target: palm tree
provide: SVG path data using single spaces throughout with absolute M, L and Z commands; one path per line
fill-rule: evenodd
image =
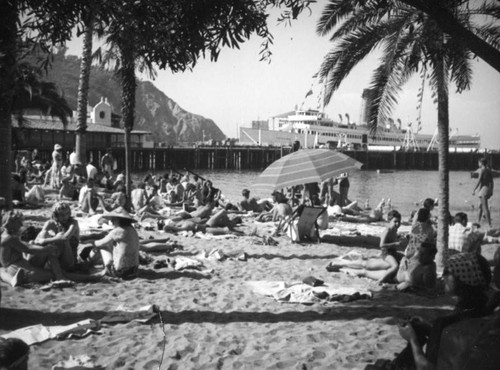
M 82 56 L 80 67 L 80 72 L 78 88 L 77 105 L 77 120 L 75 144 L 76 155 L 80 163 L 85 164 L 86 162 L 86 144 L 87 114 L 88 97 L 90 77 L 92 62 L 92 56 L 93 18 L 94 18 L 92 9 L 89 5 L 87 14 L 84 21 Z
M 24 119 L 23 114 L 28 110 L 35 110 L 39 111 L 43 114 L 58 118 L 62 123 L 65 129 L 68 123 L 68 117 L 72 117 L 72 110 L 62 93 L 55 83 L 42 80 L 42 72 L 39 67 L 34 66 L 28 62 L 20 62 L 18 66 L 15 80 L 16 82 L 12 104 L 12 114 L 16 116 L 19 126 L 22 126 Z
M 382 8 L 371 2 L 358 3 L 348 0 L 330 0 L 323 12 L 317 26 L 317 32 L 322 35 L 332 34 L 330 38 L 336 47 L 324 59 L 318 74 L 326 83 L 325 104 L 329 102 L 333 93 L 344 79 L 360 61 L 377 48 L 381 49 L 380 65 L 375 69 L 371 84 L 375 98 L 371 108 L 370 123 L 375 132 L 378 123 L 387 120 L 398 99 L 398 94 L 406 82 L 415 74 L 424 69 L 429 72 L 424 74 L 437 97 L 439 148 L 439 185 L 438 248 L 438 269 L 442 270 L 447 255 L 449 208 L 448 144 L 449 140 L 448 83 L 453 80 L 459 92 L 469 88 L 472 75 L 471 63 L 472 53 L 460 45 L 442 31 L 437 23 L 422 12 L 418 12 L 401 2 L 388 2 Z M 470 13 L 461 7 L 461 1 L 448 1 L 449 9 L 462 23 L 473 29 L 474 25 L 468 22 Z

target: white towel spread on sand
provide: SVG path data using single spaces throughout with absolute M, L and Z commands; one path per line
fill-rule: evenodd
M 322 301 L 325 298 L 318 298 L 323 296 L 332 298 L 333 297 L 346 297 L 350 296 L 354 297 L 359 296 L 359 298 L 366 297 L 372 297 L 372 293 L 367 290 L 351 287 L 334 287 L 326 283 L 323 285 L 314 287 L 300 282 L 292 282 L 288 283 L 283 281 L 250 281 L 246 283 L 255 293 L 268 296 L 272 296 L 275 300 L 282 302 L 309 304 Z
M 158 315 L 158 308 L 154 305 L 149 305 L 134 309 L 124 305 L 119 305 L 115 311 L 110 313 L 99 320 L 86 319 L 70 325 L 62 326 L 47 326 L 40 324 L 18 329 L 12 332 L 0 336 L 5 339 L 12 338 L 18 338 L 30 345 L 43 342 L 49 339 L 59 338 L 77 334 L 87 334 L 90 332 L 95 332 L 100 329 L 101 323 L 110 324 L 121 322 L 125 322 L 136 321 L 142 323 L 146 323 L 154 317 Z
M 203 265 L 200 261 L 185 257 L 180 256 L 175 258 L 174 262 L 174 269 L 176 270 L 189 269 L 198 269 L 202 267 L 203 267 Z
M 46 340 L 71 334 L 72 333 L 90 330 L 98 330 L 100 326 L 100 322 L 90 319 L 86 319 L 70 325 L 64 326 L 45 326 L 41 324 L 31 326 L 19 329 L 1 336 L 3 339 L 14 338 L 21 339 L 29 345 L 46 341 Z

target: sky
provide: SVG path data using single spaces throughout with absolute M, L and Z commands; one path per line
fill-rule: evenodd
M 274 43 L 271 47 L 272 55 L 270 63 L 259 61 L 262 40 L 255 35 L 238 49 L 223 49 L 216 63 L 201 58 L 193 70 L 174 74 L 168 70 L 159 70 L 157 78 L 152 83 L 186 110 L 213 120 L 228 137 L 238 137 L 239 126 L 250 127 L 252 120 L 266 120 L 273 116 L 293 110 L 295 106 L 300 106 L 314 81 L 313 76 L 318 70 L 324 57 L 332 47 L 327 37 L 320 37 L 315 33 L 316 24 L 322 9 L 321 4 L 314 4 L 311 13 L 307 11 L 289 25 L 277 23 L 278 12 L 270 13 L 269 26 L 274 37 Z M 471 90 L 456 94 L 454 86 L 450 86 L 450 126 L 454 134 L 480 134 L 481 146 L 488 149 L 500 149 L 500 73 L 477 58 L 473 63 L 473 78 Z M 369 86 L 370 80 L 377 63 L 377 55 L 373 54 L 356 66 L 334 95 L 324 112 L 336 121 L 339 115 L 349 114 L 351 121 L 359 122 L 362 91 Z M 417 77 L 404 86 L 393 114 L 393 120 L 401 119 L 403 125 L 418 120 L 417 97 L 420 82 Z M 437 107 L 432 101 L 430 89 L 427 85 L 424 89 L 424 102 L 421 113 L 422 133 L 434 134 L 437 122 Z M 81 51 L 81 40 L 76 39 L 69 44 L 68 54 L 80 55 Z

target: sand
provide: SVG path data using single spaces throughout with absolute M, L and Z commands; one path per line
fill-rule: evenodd
M 82 339 L 49 340 L 32 346 L 29 364 L 31 369 L 49 369 L 59 361 L 85 353 L 107 369 L 158 369 L 161 361 L 161 369 L 360 369 L 380 358 L 391 358 L 406 345 L 399 335 L 396 324 L 408 316 L 417 315 L 430 319 L 450 312 L 453 304 L 451 299 L 443 296 L 432 298 L 382 289 L 368 279 L 349 277 L 342 273 L 330 273 L 324 269 L 330 259 L 353 250 L 366 255 L 376 255 L 378 251 L 369 238 L 351 239 L 345 236 L 327 238 L 329 242 L 314 244 L 293 244 L 284 236 L 274 238 L 280 243 L 276 246 L 253 244 L 259 237 L 247 236 L 230 239 L 202 239 L 191 236 L 167 234 L 184 247 L 168 254 L 162 253 L 151 254 L 155 260 L 184 256 L 194 258 L 201 252 L 218 248 L 223 254 L 236 256 L 246 253 L 247 259 L 204 260 L 203 272 L 189 270 L 177 271 L 170 267 L 153 269 L 154 262 L 141 267 L 139 278 L 132 281 L 78 284 L 74 287 L 43 291 L 36 288 L 10 287 L 1 282 L 0 335 L 22 327 L 36 324 L 53 325 L 69 324 L 88 318 L 99 319 L 122 304 L 137 308 L 149 304 L 158 305 L 162 316 L 146 324 L 131 322 L 103 326 L 98 334 L 92 334 Z M 277 302 L 273 298 L 254 293 L 245 283 L 252 280 L 287 281 L 301 280 L 310 274 L 329 283 L 347 287 L 356 286 L 372 290 L 373 298 L 344 303 L 324 302 L 307 305 Z M 247 233 L 256 233 L 260 236 L 269 236 L 272 231 L 268 224 L 257 224 L 249 217 L 242 228 Z M 42 223 L 49 216 L 49 210 L 27 211 L 27 222 Z M 165 233 L 140 229 L 141 238 L 166 237 Z

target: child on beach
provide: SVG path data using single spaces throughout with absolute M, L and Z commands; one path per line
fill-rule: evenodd
M 31 282 L 47 282 L 54 278 L 58 280 L 65 280 L 58 258 L 59 252 L 58 247 L 54 244 L 43 246 L 28 244 L 21 241 L 19 236 L 20 230 L 23 224 L 23 215 L 19 212 L 11 211 L 4 214 L 2 218 L 2 224 L 3 230 L 0 243 L 0 260 L 1 270 L 0 276 L 2 280 L 14 286 L 24 283 Z M 23 257 L 23 253 L 35 256 L 46 257 L 50 265 L 50 270 L 34 266 L 32 263 Z

